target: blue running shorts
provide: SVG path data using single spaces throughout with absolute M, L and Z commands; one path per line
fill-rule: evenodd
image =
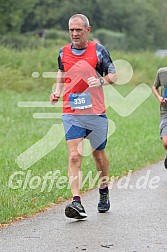
M 70 140 L 80 138 L 84 138 L 89 139 L 91 145 L 93 149 L 97 150 L 101 150 L 105 148 L 107 142 L 108 124 L 108 120 L 106 114 L 98 115 L 78 115 L 64 114 L 62 117 L 63 124 L 65 130 L 66 140 Z

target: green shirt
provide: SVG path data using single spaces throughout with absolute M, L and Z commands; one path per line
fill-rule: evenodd
M 167 67 L 162 67 L 164 68 L 160 68 L 157 73 L 154 83 L 155 88 L 158 89 L 160 88 L 162 90 L 160 91 L 162 96 L 163 98 L 163 89 L 164 87 L 167 88 Z M 160 106 L 160 116 L 163 117 L 167 117 L 167 102 L 166 105 L 162 106 Z

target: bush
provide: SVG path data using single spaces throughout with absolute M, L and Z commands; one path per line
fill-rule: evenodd
M 48 39 L 55 39 L 55 40 L 59 39 L 64 40 L 68 42 L 70 42 L 70 38 L 69 33 L 68 31 L 64 31 L 60 30 L 62 31 L 55 29 L 48 29 L 46 30 L 45 31 L 45 38 Z
M 27 34 L 15 34 L 9 33 L 6 35 L 0 36 L 0 44 L 2 45 L 21 50 L 25 48 L 29 48 L 34 49 L 41 47 L 49 47 L 57 45 L 59 46 L 60 44 L 61 46 L 66 43 L 67 43 L 67 34 L 65 37 L 65 33 L 62 32 L 61 35 L 57 32 L 56 31 L 56 36 L 53 36 L 53 33 L 48 31 L 47 30 L 46 35 L 42 36 L 40 36 L 39 32 L 35 32 Z M 57 35 L 57 39 L 56 37 Z
M 103 29 L 99 29 L 94 32 L 94 36 L 109 50 L 125 50 L 126 48 L 125 34 L 123 33 L 118 32 L 114 32 L 110 30 Z

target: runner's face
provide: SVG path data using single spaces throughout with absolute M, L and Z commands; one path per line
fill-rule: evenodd
M 72 42 L 76 48 L 83 48 L 87 46 L 87 37 L 90 32 L 90 26 L 86 27 L 85 26 L 82 19 L 78 18 L 75 18 L 71 20 L 69 24 L 69 29 L 70 35 Z

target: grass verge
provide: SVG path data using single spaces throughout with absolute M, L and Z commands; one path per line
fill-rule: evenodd
M 19 167 L 15 161 L 18 156 L 46 135 L 53 125 L 57 124 L 59 129 L 52 137 L 53 143 L 57 139 L 62 128 L 61 121 L 56 119 L 33 119 L 33 113 L 57 112 L 56 108 L 24 108 L 16 106 L 19 101 L 48 101 L 49 93 L 43 91 L 24 92 L 20 93 L 13 91 L 5 90 L 0 93 L 1 126 L 0 131 L 1 135 L 0 142 L 1 146 L 0 171 L 1 188 L 0 192 L 1 196 L 0 219 L 0 223 L 6 223 L 17 218 L 19 216 L 25 216 L 40 211 L 45 208 L 56 202 L 61 198 L 63 199 L 71 197 L 71 193 L 67 186 L 67 165 L 68 159 L 65 140 L 63 138 L 56 148 L 55 148 L 33 165 L 24 170 Z M 116 126 L 114 134 L 109 138 L 106 150 L 110 163 L 110 171 L 109 176 L 121 176 L 125 174 L 130 170 L 136 170 L 148 164 L 153 163 L 163 158 L 164 152 L 159 139 L 159 128 L 158 130 L 159 119 L 158 104 L 152 94 L 147 100 L 130 115 L 127 117 L 122 117 L 110 108 L 107 110 L 108 118 L 114 122 Z M 83 158 L 82 170 L 85 177 L 88 172 L 92 170 L 92 178 L 96 177 L 96 169 L 91 155 Z M 57 171 L 57 178 L 52 182 L 50 178 L 45 182 L 45 178 L 49 171 L 51 176 Z M 83 191 L 90 189 L 88 180 L 82 190 Z M 41 146 L 41 151 L 46 146 Z

